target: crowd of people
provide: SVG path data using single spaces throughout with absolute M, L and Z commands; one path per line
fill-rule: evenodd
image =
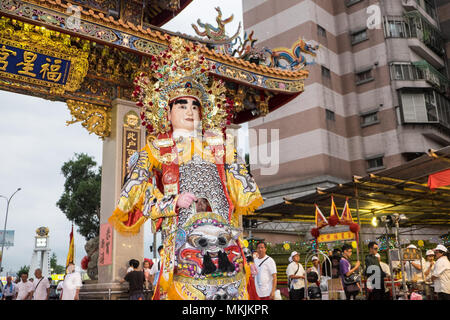
M 58 285 L 52 293 L 51 289 L 52 277 L 47 278 L 42 275 L 42 270 L 38 268 L 34 273 L 35 278 L 29 278 L 28 272 L 22 272 L 15 282 L 11 276 L 6 277 L 6 284 L 1 284 L 2 300 L 79 300 L 79 292 L 82 285 L 82 281 L 80 273 L 75 271 L 75 265 L 71 262 L 67 268 L 67 272 L 63 280 L 59 281 Z
M 295 251 L 291 252 L 286 270 L 288 295 L 289 300 L 318 299 L 339 299 L 339 295 L 332 294 L 342 291 L 348 301 L 354 299 L 361 293 L 365 293 L 367 300 L 388 300 L 389 290 L 386 286 L 387 280 L 394 276 L 388 264 L 382 261 L 379 252 L 379 245 L 375 242 L 369 242 L 368 247 L 369 253 L 365 258 L 365 267 L 362 271 L 360 261 L 352 262 L 353 249 L 351 245 L 345 243 L 342 248 L 336 248 L 321 262 L 318 256 L 312 256 L 310 266 L 302 266 L 300 254 Z M 70 300 L 79 300 L 79 292 L 82 285 L 81 274 L 75 271 L 75 265 L 71 263 L 68 267 L 64 279 L 59 282 L 57 288 L 51 293 L 51 278 L 44 278 L 40 269 L 35 270 L 33 279 L 28 279 L 28 273 L 24 272 L 14 281 L 8 275 L 6 283 L 1 285 L 2 300 L 47 300 L 51 299 Z M 412 261 L 403 261 L 403 269 L 399 262 L 392 262 L 392 269 L 396 274 L 399 270 L 403 270 L 405 279 L 409 285 L 420 280 L 427 285 L 426 296 L 430 297 L 433 293 L 438 300 L 450 300 L 450 266 L 447 247 L 438 244 L 433 250 L 427 250 L 424 258 Z M 252 286 L 261 300 L 281 300 L 281 294 L 277 287 L 277 268 L 275 260 L 267 254 L 267 246 L 265 242 L 258 242 L 255 252 L 245 251 L 250 268 Z M 146 300 L 145 291 L 150 292 L 156 285 L 161 267 L 160 258 L 153 261 L 145 259 L 140 267 L 139 260 L 131 259 L 125 276 L 120 282 L 129 282 L 129 300 Z M 160 256 L 164 247 L 160 246 L 158 252 Z M 413 245 L 409 245 L 408 249 L 418 249 Z
M 307 296 L 311 299 L 322 299 L 322 291 L 327 292 L 327 299 L 339 299 L 337 292 L 344 292 L 346 300 L 354 300 L 361 292 L 365 295 L 367 300 L 384 300 L 389 299 L 390 290 L 386 285 L 392 277 L 389 265 L 381 260 L 381 256 L 378 252 L 380 246 L 375 242 L 369 242 L 368 247 L 369 253 L 365 258 L 365 268 L 361 270 L 361 261 L 350 262 L 353 252 L 352 245 L 344 244 L 342 248 L 335 248 L 324 261 L 321 265 L 317 256 L 312 257 L 312 267 L 305 269 L 300 262 L 300 255 L 295 251 L 291 253 L 286 271 L 288 279 L 289 299 L 294 300 L 302 300 Z M 394 272 L 398 273 L 403 269 L 405 279 L 410 299 L 421 299 L 425 296 L 430 299 L 450 300 L 450 263 L 448 259 L 448 249 L 442 245 L 438 245 L 432 250 L 426 250 L 425 259 L 412 261 L 408 260 L 403 261 L 403 267 L 400 265 L 400 261 L 392 263 Z M 411 244 L 406 248 L 420 250 L 415 246 Z M 422 283 L 421 290 L 417 289 L 417 283 Z M 305 285 L 309 286 L 308 291 L 305 295 Z M 420 290 L 424 295 L 419 294 Z
M 143 260 L 142 269 L 140 269 L 140 265 L 139 261 L 135 259 L 131 259 L 129 262 L 129 267 L 126 274 L 124 278 L 120 280 L 121 283 L 128 282 L 129 286 L 129 300 L 145 300 L 146 298 L 145 291 L 149 290 L 155 287 L 158 279 L 161 268 L 161 260 L 157 258 L 154 262 L 147 259 Z M 161 254 L 164 246 L 158 246 L 158 253 L 161 257 Z

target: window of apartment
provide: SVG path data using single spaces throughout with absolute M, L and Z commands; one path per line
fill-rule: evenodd
M 363 1 L 361 0 L 346 0 L 346 6 L 349 7 L 357 3 Z
M 422 68 L 418 67 L 410 62 L 390 62 L 390 68 L 391 80 L 424 80 L 430 81 L 434 80 L 429 77 L 430 72 L 425 72 Z M 436 85 L 439 86 L 439 80 Z
M 413 93 L 405 92 L 401 94 L 402 108 L 403 114 L 403 118 L 404 122 L 408 123 L 427 122 L 426 108 L 424 94 L 422 93 Z
M 328 109 L 326 109 L 326 119 L 331 121 L 335 121 L 335 112 Z
M 374 112 L 369 112 L 361 115 L 361 127 L 365 127 L 371 125 L 379 123 L 378 115 L 378 111 L 372 111 Z
M 327 37 L 326 30 L 322 27 L 319 25 L 317 25 L 318 30 L 316 31 L 318 31 L 318 35 L 326 38 Z
M 414 79 L 412 70 L 412 67 L 410 63 L 396 63 L 391 65 L 391 79 L 394 80 L 412 80 Z
M 366 159 L 368 166 L 368 171 L 377 170 L 384 168 L 383 158 L 384 156 L 382 155 L 380 155 L 378 156 Z
M 425 154 L 426 153 L 420 152 L 405 152 L 407 153 L 403 153 L 402 155 L 406 162 L 408 162 L 418 158 Z
M 409 62 L 394 62 L 390 64 L 391 81 L 392 80 L 419 80 L 424 79 L 422 70 L 413 65 Z
M 405 22 L 402 17 L 389 17 L 389 18 L 386 23 L 385 31 L 387 39 L 388 38 L 406 38 L 407 32 L 407 26 Z
M 368 69 L 370 70 L 361 71 L 356 73 L 356 84 L 359 85 L 369 82 L 373 80 L 374 80 L 372 73 L 372 69 Z
M 352 45 L 358 44 L 359 43 L 368 39 L 367 30 L 365 29 L 363 30 L 362 30 L 355 32 L 351 34 L 351 41 Z
M 402 92 L 401 97 L 403 120 L 406 123 L 423 123 L 438 122 L 437 106 L 433 91 L 430 92 L 423 93 L 409 92 Z
M 446 97 L 438 92 L 434 91 L 434 96 L 436 100 L 436 104 L 438 109 L 438 116 L 440 124 L 446 127 L 446 128 L 450 129 L 450 100 Z
M 425 10 L 433 19 L 436 19 L 437 18 L 435 4 L 434 5 L 434 0 L 424 0 L 424 4 Z
M 321 68 L 322 77 L 330 79 L 331 77 L 331 73 L 329 69 L 323 66 Z
M 429 122 L 437 122 L 438 120 L 438 110 L 436 101 L 435 92 L 433 91 L 428 91 L 424 93 L 425 99 L 426 110 L 427 114 L 427 118 Z

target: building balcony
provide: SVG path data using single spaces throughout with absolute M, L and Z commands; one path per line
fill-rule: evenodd
M 424 41 L 419 38 L 409 38 L 408 41 L 408 45 L 411 49 L 412 50 L 420 56 L 431 63 L 435 68 L 441 68 L 445 67 L 445 63 L 443 59 L 440 57 L 424 43 Z
M 419 11 L 412 11 L 405 14 L 405 35 L 408 39 L 408 45 L 412 50 L 432 64 L 435 68 L 439 69 L 445 66 L 443 58 L 445 55 L 444 40 L 440 30 L 434 25 L 427 21 Z
M 407 88 L 415 88 L 432 89 L 432 86 L 427 82 L 423 80 L 402 80 L 398 79 L 400 80 L 393 80 L 392 82 L 392 86 L 394 90 L 397 90 Z
M 437 15 L 436 10 L 433 6 L 433 5 L 429 3 L 425 0 L 402 0 L 402 4 L 406 12 L 418 11 L 423 16 L 432 24 L 437 28 L 439 28 L 439 25 L 437 19 Z
M 394 62 L 390 63 L 390 67 L 391 79 L 395 88 L 395 89 L 408 88 L 433 88 L 445 96 L 449 96 L 450 80 L 426 61 L 419 61 L 410 63 L 400 62 Z
M 419 154 L 430 148 L 437 149 L 450 145 L 450 139 L 449 130 L 444 126 L 438 123 L 403 123 L 400 129 L 399 128 L 398 138 L 400 142 L 400 150 L 403 155 L 410 154 Z
M 418 4 L 416 0 L 402 0 L 402 4 L 405 10 L 410 11 L 418 10 L 419 5 Z
M 405 13 L 403 16 L 389 16 L 385 17 L 384 26 L 385 38 L 401 38 L 408 39 L 408 47 L 424 59 L 425 59 L 437 69 L 445 67 L 444 56 L 445 58 L 445 41 L 440 30 L 433 25 L 417 10 Z
M 427 61 L 424 60 L 411 63 L 417 68 L 421 70 L 420 74 L 421 74 L 423 79 L 440 92 L 444 94 L 448 94 L 450 86 L 450 80 L 431 65 Z

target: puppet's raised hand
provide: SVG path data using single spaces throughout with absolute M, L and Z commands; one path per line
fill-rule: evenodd
M 178 197 L 177 203 L 177 207 L 183 208 L 187 208 L 191 205 L 193 201 L 197 201 L 197 199 L 195 195 L 191 193 L 185 192 Z

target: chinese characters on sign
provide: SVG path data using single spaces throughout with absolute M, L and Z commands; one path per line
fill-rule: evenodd
M 100 225 L 100 236 L 99 253 L 98 264 L 99 266 L 103 266 L 112 264 L 112 227 L 109 223 L 105 223 L 105 224 Z
M 38 53 L 32 51 L 14 47 L 0 43 L 0 74 L 21 76 L 38 80 L 49 85 L 56 84 L 63 85 L 67 82 L 71 61 L 57 58 Z
M 128 165 L 130 157 L 136 152 L 140 150 L 140 129 L 133 129 L 128 127 L 124 127 L 123 134 L 123 152 L 122 175 L 122 182 L 128 173 L 129 169 L 128 170 Z
M 329 242 L 347 240 L 351 240 L 355 238 L 355 234 L 349 231 L 348 232 L 344 232 L 327 234 L 322 234 L 317 238 L 317 242 L 319 243 L 324 242 Z
M 410 261 L 419 260 L 421 257 L 418 249 L 410 248 L 406 248 L 402 250 L 403 256 L 403 260 L 408 261 Z
M 7 49 L 5 46 L 4 44 L 0 49 L 0 70 L 5 72 L 8 65 L 9 64 L 7 60 L 10 55 L 16 56 L 17 54 L 15 51 Z
M 43 78 L 48 80 L 50 81 L 57 82 L 60 80 L 62 75 L 60 71 L 61 67 L 61 63 L 62 61 L 58 59 L 54 61 L 54 64 L 49 64 L 52 62 L 50 58 L 46 58 L 46 63 L 41 66 L 42 69 L 41 69 L 40 73 L 43 73 Z
M 10 247 L 14 246 L 14 230 L 6 230 L 6 231 L 5 235 L 3 230 L 1 231 L 0 232 L 0 246 L 3 245 L 3 237 L 5 237 L 4 247 Z

